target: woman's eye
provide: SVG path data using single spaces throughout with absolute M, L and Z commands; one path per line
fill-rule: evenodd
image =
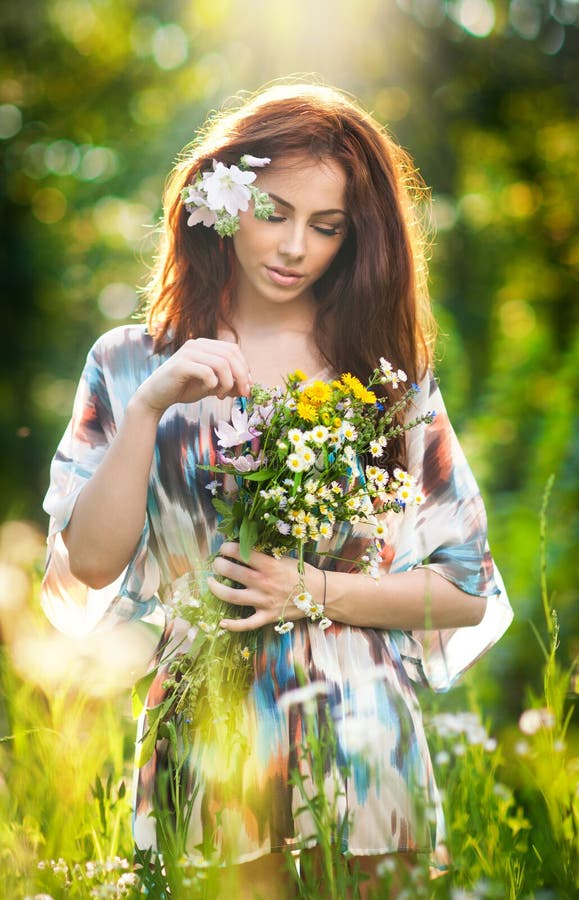
M 285 217 L 282 216 L 274 213 L 268 217 L 267 221 L 272 222 L 279 222 L 283 221 Z
M 336 227 L 332 227 L 314 226 L 317 231 L 322 234 L 328 236 L 335 236 L 340 233 L 340 229 Z

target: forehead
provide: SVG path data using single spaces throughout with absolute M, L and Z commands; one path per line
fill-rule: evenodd
M 340 165 L 330 158 L 319 160 L 314 157 L 305 156 L 289 159 L 276 165 L 274 160 L 267 168 L 258 171 L 257 183 L 263 190 L 270 191 L 297 208 L 307 208 L 311 211 L 333 209 L 345 209 L 345 198 L 346 178 L 345 173 Z

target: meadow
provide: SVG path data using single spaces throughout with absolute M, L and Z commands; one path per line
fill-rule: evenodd
M 133 852 L 130 803 L 134 729 L 130 707 L 130 683 L 145 663 L 145 646 L 135 646 L 133 656 L 111 635 L 73 642 L 53 632 L 37 606 L 42 537 L 30 524 L 13 522 L 3 526 L 0 542 L 3 605 L 0 609 L 3 639 L 0 666 L 0 879 L 5 900 L 49 900 L 134 897 L 219 898 L 218 874 L 210 862 L 186 856 L 179 833 L 166 824 L 164 868 L 158 858 L 135 858 Z M 527 694 L 527 707 L 517 720 L 504 722 L 499 733 L 482 708 L 475 677 L 467 676 L 465 684 L 446 695 L 421 695 L 437 776 L 442 791 L 452 863 L 449 874 L 430 881 L 426 861 L 407 873 L 396 895 L 408 899 L 435 897 L 465 900 L 472 898 L 571 898 L 576 896 L 578 819 L 577 788 L 579 765 L 570 724 L 572 673 L 558 662 L 559 623 L 549 596 L 545 556 L 545 503 L 540 522 L 542 554 L 540 573 L 544 615 L 533 625 L 536 662 L 542 673 L 542 692 Z M 332 813 L 322 790 L 313 801 L 323 865 L 317 873 L 303 866 L 300 880 L 288 854 L 288 874 L 302 898 L 355 896 L 360 877 L 336 849 L 336 835 L 330 824 Z M 393 865 L 385 859 L 375 898 L 389 898 Z M 310 746 L 314 759 L 324 748 Z

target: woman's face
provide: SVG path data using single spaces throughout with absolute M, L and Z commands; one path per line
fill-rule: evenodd
M 267 220 L 255 219 L 251 205 L 247 212 L 240 214 L 240 228 L 232 238 L 237 261 L 237 298 L 249 301 L 259 299 L 275 304 L 303 298 L 311 299 L 311 287 L 325 272 L 338 252 L 344 240 L 347 224 L 345 204 L 346 175 L 334 160 L 319 161 L 312 157 L 304 156 L 289 161 L 276 171 L 275 161 L 268 167 L 257 170 L 256 186 L 268 193 L 275 206 L 274 214 Z

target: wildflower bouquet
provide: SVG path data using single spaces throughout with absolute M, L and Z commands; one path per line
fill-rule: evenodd
M 433 421 L 434 412 L 401 423 L 401 415 L 419 390 L 417 385 L 410 385 L 394 403 L 376 390 L 389 384 L 395 390 L 407 381 L 406 374 L 382 359 L 366 385 L 348 372 L 332 382 L 310 381 L 298 370 L 287 378 L 284 386 L 271 389 L 254 386 L 248 399 L 232 409 L 231 422 L 220 422 L 216 429 L 219 448 L 217 465 L 204 467 L 218 476 L 207 485 L 220 520 L 217 527 L 227 541 L 239 541 L 242 560 L 248 562 L 252 548 L 279 557 L 289 555 L 297 556 L 297 581 L 288 593 L 287 604 L 294 604 L 323 630 L 331 625 L 320 602 L 308 592 L 305 582 L 305 556 L 309 551 L 324 556 L 338 523 L 363 524 L 368 529 L 368 547 L 357 567 L 376 579 L 386 529 L 378 516 L 386 511 L 401 512 L 406 506 L 424 501 L 412 475 L 397 466 L 390 474 L 381 464 L 389 442 L 420 423 Z M 167 693 L 162 703 L 147 712 L 149 728 L 141 748 L 141 764 L 151 755 L 160 725 L 180 713 L 197 728 L 229 721 L 235 714 L 236 698 L 244 698 L 253 677 L 252 660 L 261 632 L 232 633 L 219 627 L 222 619 L 242 616 L 249 611 L 215 598 L 200 575 L 193 573 L 181 579 L 172 598 L 171 614 L 188 623 L 188 650 L 173 660 L 164 686 Z M 136 684 L 136 712 L 140 712 L 156 669 Z M 292 630 L 294 623 L 282 616 L 274 627 L 280 636 Z

